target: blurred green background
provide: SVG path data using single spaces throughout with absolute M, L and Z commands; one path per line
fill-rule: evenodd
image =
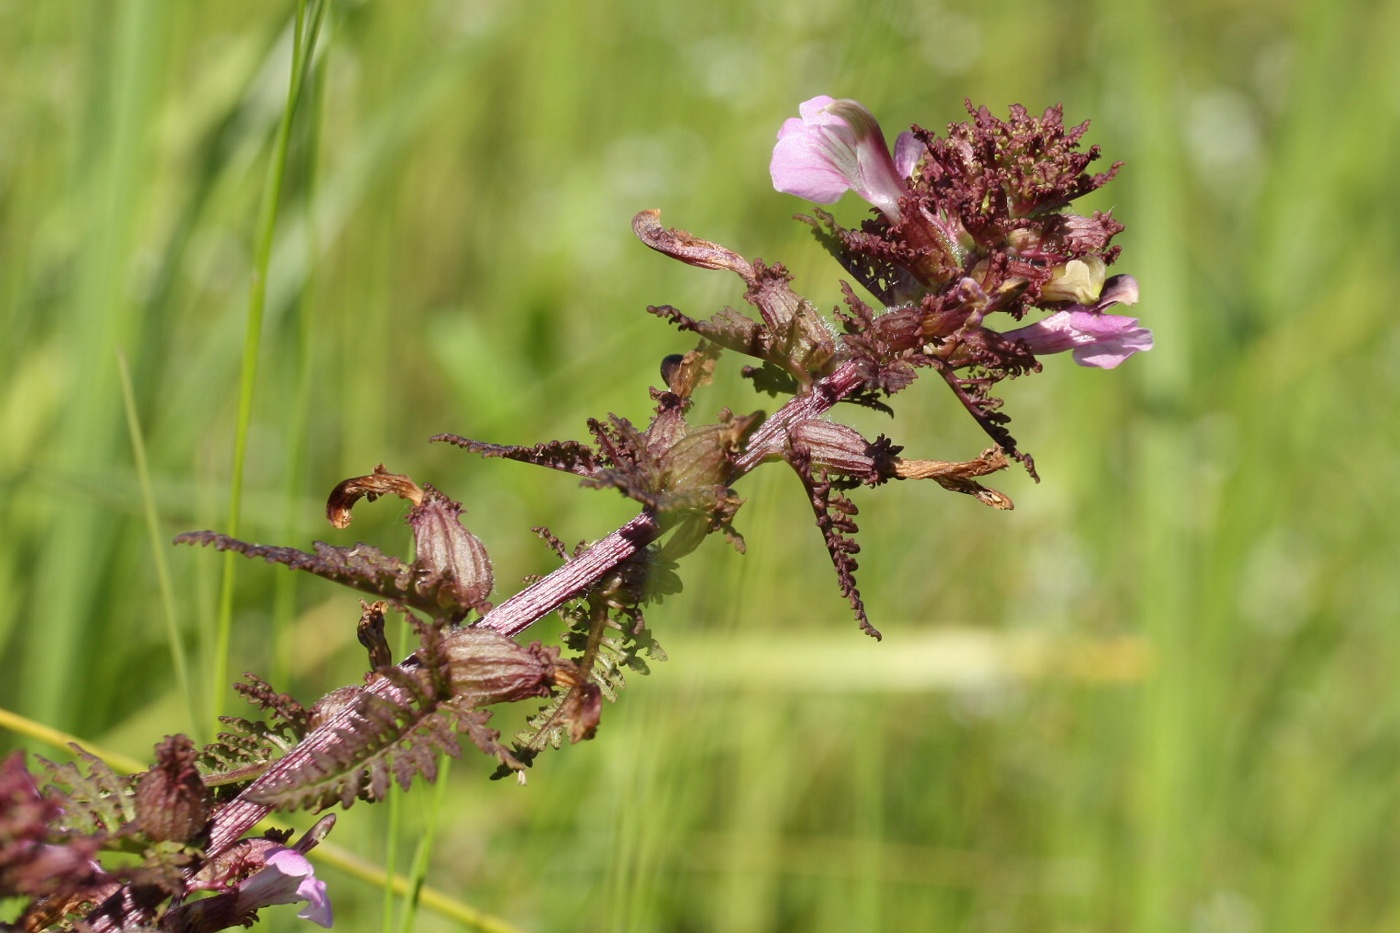
M 769 0 L 765 3 L 333 2 L 293 132 L 258 358 L 242 518 L 245 538 L 304 546 L 314 539 L 406 549 L 401 502 L 362 506 L 345 533 L 324 525 L 322 499 L 335 482 L 383 463 L 462 499 L 495 561 L 499 597 L 553 563 L 528 526 L 544 523 L 568 542 L 599 537 L 633 513 L 616 494 L 579 491 L 569 478 L 425 443 L 441 430 L 509 444 L 585 436 L 584 419 L 615 412 L 644 422 L 660 358 L 694 345 L 642 310 L 666 302 L 700 317 L 741 299 L 737 280 L 653 255 L 630 236 L 632 213 L 656 206 L 666 222 L 794 270 L 799 289 L 825 308 L 837 303 L 839 271 L 790 217 L 802 203 L 770 190 L 766 163 L 777 126 L 817 93 L 861 99 L 893 135 L 912 121 L 942 131 L 968 97 L 993 109 L 1058 103 L 1124 171 L 1090 203 L 1127 223 L 1119 269 L 1137 275 L 1157 349 L 1108 374 L 1052 358 L 1045 373 L 1008 385 L 1007 409 L 1044 482 L 1001 476 L 1018 509 L 1003 515 L 924 483 L 859 492 L 864 596 L 884 643 L 860 635 L 840 596 L 798 483 L 782 469 L 763 470 L 743 483 L 745 557 L 710 541 L 682 567 L 687 591 L 648 613 L 670 657 L 607 710 L 598 740 L 542 757 L 525 788 L 487 781 L 484 760 L 459 763 L 439 812 L 418 789 L 399 806 L 404 846 L 429 819 L 438 831 L 427 883 L 529 931 L 1364 931 L 1400 929 L 1400 729 L 1399 334 L 1394 317 L 1400 173 L 1400 2 L 927 2 L 923 0 Z M 166 733 L 207 731 L 217 697 L 209 684 L 222 558 L 167 543 L 180 530 L 225 528 L 256 215 L 291 61 L 291 4 L 130 2 L 0 4 L 0 694 L 0 705 L 140 758 Z M 354 594 L 246 562 L 236 566 L 232 671 L 256 670 L 308 702 L 363 670 Z M 962 460 L 985 443 L 942 386 L 926 382 L 896 398 L 899 418 L 853 417 L 861 429 L 890 432 L 914 456 Z M 384 806 L 345 814 L 332 840 L 378 862 L 390 845 Z M 342 930 L 381 927 L 379 893 L 327 869 Z M 746 392 L 731 356 L 696 413 L 772 406 Z M 117 354 L 128 360 L 153 497 L 144 497 L 122 399 Z M 169 619 L 192 649 L 193 700 L 180 689 L 171 662 Z M 163 598 L 146 513 L 153 505 L 172 584 Z M 0 746 L 55 750 L 3 733 Z M 418 929 L 454 928 L 425 912 Z M 297 926 L 283 907 L 271 930 Z

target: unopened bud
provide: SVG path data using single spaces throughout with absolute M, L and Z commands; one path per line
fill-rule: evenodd
M 357 627 L 357 639 L 368 651 L 371 669 L 384 667 L 393 663 L 392 653 L 385 637 L 385 622 L 384 613 L 388 604 L 382 600 L 369 605 L 362 600 L 362 615 Z
M 422 501 L 411 510 L 407 520 L 415 537 L 415 568 L 423 574 L 423 582 L 440 586 L 438 600 L 446 608 L 456 606 L 466 609 L 480 609 L 494 585 L 493 571 L 489 556 L 482 542 L 462 525 L 459 518 L 461 506 L 432 487 L 426 486 Z
M 356 703 L 364 693 L 364 689 L 357 685 L 349 684 L 340 687 L 321 697 L 313 706 L 309 712 L 308 722 L 309 728 L 315 729 L 333 719 L 343 711 Z
M 871 444 L 854 429 L 837 423 L 820 420 L 809 420 L 794 426 L 790 434 L 792 441 L 810 455 L 813 466 L 825 468 L 833 472 L 864 479 L 874 478 L 876 471 L 876 462 L 871 453 Z
M 1114 304 L 1132 305 L 1136 304 L 1139 298 L 1139 287 L 1137 281 L 1132 276 L 1119 274 L 1111 277 L 1106 280 L 1095 309 L 1100 311 Z
M 444 638 L 443 649 L 449 662 L 451 691 L 456 696 L 467 698 L 474 707 L 547 695 L 554 684 L 557 650 L 544 648 L 536 642 L 526 647 L 491 629 L 468 627 L 453 631 Z
M 156 746 L 156 763 L 151 770 L 141 775 L 137 782 L 134 803 L 139 825 L 144 833 L 154 840 L 184 843 L 192 840 L 204 830 L 210 818 L 210 803 L 209 794 L 196 767 L 194 745 L 185 735 L 169 736 Z

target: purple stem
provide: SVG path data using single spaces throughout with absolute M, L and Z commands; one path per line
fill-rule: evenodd
M 581 595 L 660 536 L 662 529 L 654 513 L 643 512 L 561 567 L 491 610 L 477 624 L 513 637 L 570 600 Z M 215 815 L 206 854 L 210 859 L 232 846 L 273 808 L 246 798 L 309 760 L 338 741 L 340 733 L 351 726 L 354 710 L 347 708 L 310 731 L 303 740 Z M 756 429 L 735 463 L 731 481 L 744 476 L 766 460 L 782 455 L 793 425 L 819 417 L 864 382 L 855 366 L 849 361 L 815 383 L 810 391 L 794 397 Z M 130 924 L 144 911 L 132 903 L 124 886 L 88 918 L 94 932 L 110 933 Z M 379 677 L 364 688 L 371 694 L 392 697 L 398 691 L 387 678 Z
M 553 572 L 494 608 L 475 624 L 513 637 L 565 603 L 585 593 L 603 577 L 659 537 L 662 529 L 656 516 L 650 512 L 643 512 Z

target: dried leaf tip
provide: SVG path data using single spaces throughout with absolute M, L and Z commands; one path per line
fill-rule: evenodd
M 902 479 L 932 479 L 946 489 L 970 495 L 987 506 L 1000 510 L 1010 510 L 1015 507 L 1011 498 L 998 490 L 983 486 L 974 479 L 1006 468 L 1009 462 L 1005 452 L 999 448 L 988 448 L 977 459 L 963 462 L 952 462 L 932 460 L 908 460 L 901 458 L 895 459 L 895 477 Z
M 327 518 L 334 527 L 344 530 L 351 522 L 351 509 L 362 497 L 372 502 L 382 495 L 393 494 L 412 502 L 415 506 L 421 504 L 424 492 L 409 476 L 389 473 L 380 463 L 370 475 L 349 478 L 338 484 L 329 496 L 326 509 Z

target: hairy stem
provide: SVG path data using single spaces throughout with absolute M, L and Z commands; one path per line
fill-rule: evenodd
M 581 596 L 662 535 L 663 529 L 658 516 L 646 510 L 599 541 L 578 556 L 493 609 L 476 624 L 514 637 L 570 600 Z M 350 726 L 353 712 L 349 707 L 316 727 L 293 749 L 248 786 L 238 798 L 217 812 L 206 852 L 210 858 L 230 848 L 272 810 L 248 798 L 297 769 L 340 740 L 339 735 Z M 811 390 L 789 400 L 754 432 L 734 465 L 731 482 L 749 473 L 760 464 L 782 454 L 793 425 L 819 417 L 864 383 L 855 365 L 846 362 L 813 385 Z M 97 933 L 120 929 L 142 910 L 125 888 L 115 894 L 88 919 Z M 372 694 L 393 697 L 400 692 L 388 678 L 379 677 L 364 688 Z
M 586 592 L 605 576 L 661 536 L 662 529 L 657 516 L 650 512 L 643 512 L 593 545 L 583 553 L 529 587 L 513 596 L 486 614 L 477 624 L 513 637 L 560 606 Z

